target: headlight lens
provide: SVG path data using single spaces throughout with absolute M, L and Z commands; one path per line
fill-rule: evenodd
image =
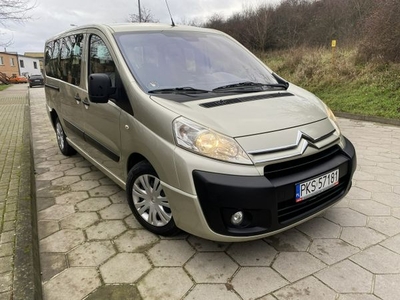
M 252 164 L 251 160 L 245 152 L 235 140 L 231 138 L 204 127 L 194 122 L 182 117 L 176 118 L 173 123 L 173 128 L 175 136 L 175 141 L 177 145 L 190 151 L 209 157 L 220 160 L 242 164 Z

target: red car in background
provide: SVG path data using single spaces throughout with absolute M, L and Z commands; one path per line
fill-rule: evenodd
M 10 82 L 8 83 L 15 84 L 24 83 L 28 83 L 28 79 L 26 77 L 22 76 L 13 76 L 11 77 L 10 77 L 8 81 Z

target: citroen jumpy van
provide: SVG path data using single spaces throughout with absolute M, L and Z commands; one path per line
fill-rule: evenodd
M 78 27 L 53 37 L 45 43 L 46 94 L 48 114 L 55 130 L 59 148 L 64 155 L 72 155 L 77 151 L 127 191 L 127 200 L 134 215 L 143 226 L 155 234 L 173 235 L 181 229 L 204 238 L 221 241 L 241 241 L 261 238 L 285 230 L 309 219 L 333 205 L 349 191 L 356 164 L 356 155 L 353 145 L 342 134 L 330 109 L 314 95 L 282 79 L 241 45 L 230 37 L 218 31 L 191 27 L 154 24 L 115 24 Z

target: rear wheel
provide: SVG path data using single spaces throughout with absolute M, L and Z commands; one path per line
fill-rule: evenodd
M 180 230 L 175 224 L 167 197 L 164 192 L 160 180 L 153 167 L 146 161 L 141 161 L 130 170 L 127 181 L 127 199 L 133 214 L 140 224 L 148 230 L 159 235 L 169 236 L 174 235 L 180 232 Z
M 65 156 L 70 156 L 76 154 L 76 150 L 71 146 L 69 144 L 67 140 L 66 141 L 66 136 L 60 121 L 58 117 L 57 117 L 55 125 L 57 142 L 60 150 Z

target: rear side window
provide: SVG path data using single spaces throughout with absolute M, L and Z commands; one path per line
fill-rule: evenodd
M 82 55 L 83 49 L 83 34 L 76 34 L 48 42 L 45 49 L 45 70 L 47 76 L 53 77 L 78 86 L 80 85 Z

